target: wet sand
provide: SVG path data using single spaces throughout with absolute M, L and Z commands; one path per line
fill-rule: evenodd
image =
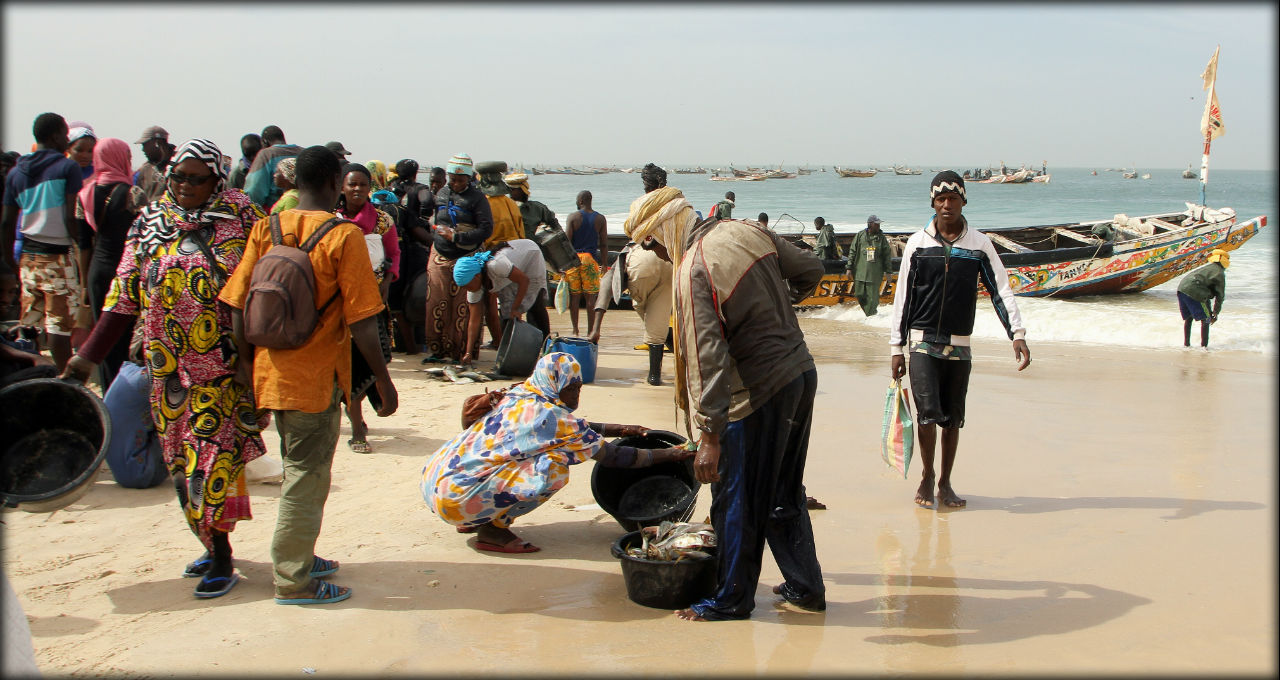
M 400 412 L 388 419 L 369 418 L 373 455 L 347 451 L 345 420 L 318 554 L 343 562 L 332 581 L 355 589 L 352 599 L 330 606 L 284 607 L 273 603 L 269 549 L 280 486 L 252 483 L 254 521 L 243 522 L 231 537 L 242 582 L 222 599 L 197 600 L 181 569 L 202 551 L 180 518 L 170 485 L 136 491 L 115 486 L 107 471 L 81 501 L 53 514 L 4 513 L 3 565 L 29 619 L 40 669 L 48 675 L 268 675 L 437 674 L 877 674 L 1276 673 L 1275 357 L 1231 352 L 1121 350 L 1034 342 L 1032 367 L 1017 374 L 1008 344 L 985 341 L 976 348 L 967 417 L 952 483 L 969 507 L 929 512 L 913 505 L 919 461 L 903 481 L 880 460 L 878 443 L 888 370 L 886 338 L 838 322 L 804 319 L 802 323 L 819 365 L 819 396 L 806 476 L 808 491 L 830 507 L 811 513 L 830 606 L 823 615 L 778 608 L 769 590 L 780 574 L 767 553 L 751 621 L 694 624 L 628 601 L 619 566 L 608 548 L 623 530 L 593 504 L 589 462 L 576 469 L 566 489 L 513 527 L 542 552 L 515 556 L 481 553 L 424 507 L 417 484 L 425 458 L 458 430 L 461 400 L 482 388 L 440 383 L 421 374 L 418 359 L 397 354 L 392 368 L 401 396 Z M 676 429 L 670 388 L 646 385 L 647 354 L 630 349 L 642 331 L 634 313 L 618 310 L 607 315 L 596 383 L 583 389 L 581 414 L 594 420 Z M 702 488 L 694 518 L 706 516 L 710 490 Z M 552 314 L 552 328 L 567 333 L 568 318 Z

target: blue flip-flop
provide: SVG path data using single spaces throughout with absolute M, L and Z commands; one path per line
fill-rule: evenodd
M 313 578 L 320 578 L 331 575 L 339 570 L 340 566 L 337 561 L 323 559 L 318 556 L 314 556 L 313 565 L 309 575 Z
M 326 581 L 317 581 L 318 585 L 314 597 L 308 598 L 284 598 L 274 597 L 276 604 L 289 605 L 325 604 L 338 602 L 349 598 L 353 592 L 349 587 L 343 593 L 340 587 Z
M 185 578 L 200 578 L 206 575 L 211 567 L 213 561 L 210 554 L 207 550 L 203 556 L 192 562 L 187 565 L 182 575 Z
M 206 576 L 202 578 L 194 593 L 195 597 L 205 599 L 218 597 L 224 595 L 229 592 L 240 579 L 239 573 L 233 572 L 230 577 L 212 576 Z M 219 583 L 225 583 L 221 589 L 214 591 L 202 591 L 198 588 L 203 585 L 215 585 Z

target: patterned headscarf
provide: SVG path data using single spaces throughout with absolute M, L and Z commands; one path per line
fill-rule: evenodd
M 185 142 L 177 148 L 166 175 L 170 177 L 178 165 L 188 159 L 198 160 L 206 166 L 216 178 L 215 187 L 208 200 L 202 205 L 188 210 L 181 207 L 168 188 L 162 197 L 145 207 L 139 215 L 140 228 L 138 232 L 139 248 L 148 253 L 157 246 L 174 238 L 178 231 L 189 231 L 201 228 L 218 219 L 239 219 L 245 208 L 245 203 L 252 204 L 240 190 L 226 188 L 227 174 L 222 162 L 222 153 L 216 144 L 206 139 L 193 139 Z
M 524 173 L 514 173 L 504 176 L 504 182 L 508 187 L 522 190 L 526 196 L 530 195 L 530 188 L 528 180 L 528 176 Z
M 296 157 L 287 157 L 278 162 L 277 167 L 283 176 L 289 181 L 296 184 Z
M 388 182 L 388 170 L 386 164 L 379 160 L 370 160 L 364 165 L 369 171 L 374 189 L 382 189 L 386 187 Z

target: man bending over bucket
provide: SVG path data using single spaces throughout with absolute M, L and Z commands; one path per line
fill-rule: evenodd
M 693 463 L 698 481 L 712 484 L 711 522 L 718 538 L 718 585 L 714 594 L 675 613 L 683 619 L 696 621 L 742 619 L 751 615 L 766 540 L 785 580 L 772 590 L 793 605 L 811 611 L 825 610 L 825 594 L 802 482 L 817 383 L 816 371 L 792 306 L 814 291 L 824 273 L 822 261 L 751 221 L 708 219 L 694 225 L 694 211 L 677 189 L 666 187 L 649 193 L 631 212 L 623 229 L 637 243 L 650 236 L 664 247 L 672 262 L 675 317 L 676 403 L 686 414 L 686 430 L 701 430 L 700 446 Z

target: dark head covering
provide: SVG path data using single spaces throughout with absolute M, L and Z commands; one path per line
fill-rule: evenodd
M 957 193 L 961 197 L 964 204 L 967 204 L 967 200 L 964 181 L 962 177 L 952 170 L 944 170 L 936 175 L 932 180 L 930 186 L 930 206 L 937 196 L 942 193 L 949 192 Z
M 399 178 L 407 180 L 412 178 L 418 174 L 419 170 L 419 165 L 415 160 L 406 158 L 399 161 L 395 164 L 395 173 Z
M 665 170 L 658 166 L 652 163 L 648 163 L 641 171 L 641 178 L 646 189 L 653 188 L 660 188 L 666 186 L 667 178 L 667 174 Z
M 352 172 L 359 172 L 364 174 L 372 183 L 372 175 L 369 169 L 365 165 L 357 163 L 348 163 L 344 165 L 342 172 L 342 177 L 344 178 Z

